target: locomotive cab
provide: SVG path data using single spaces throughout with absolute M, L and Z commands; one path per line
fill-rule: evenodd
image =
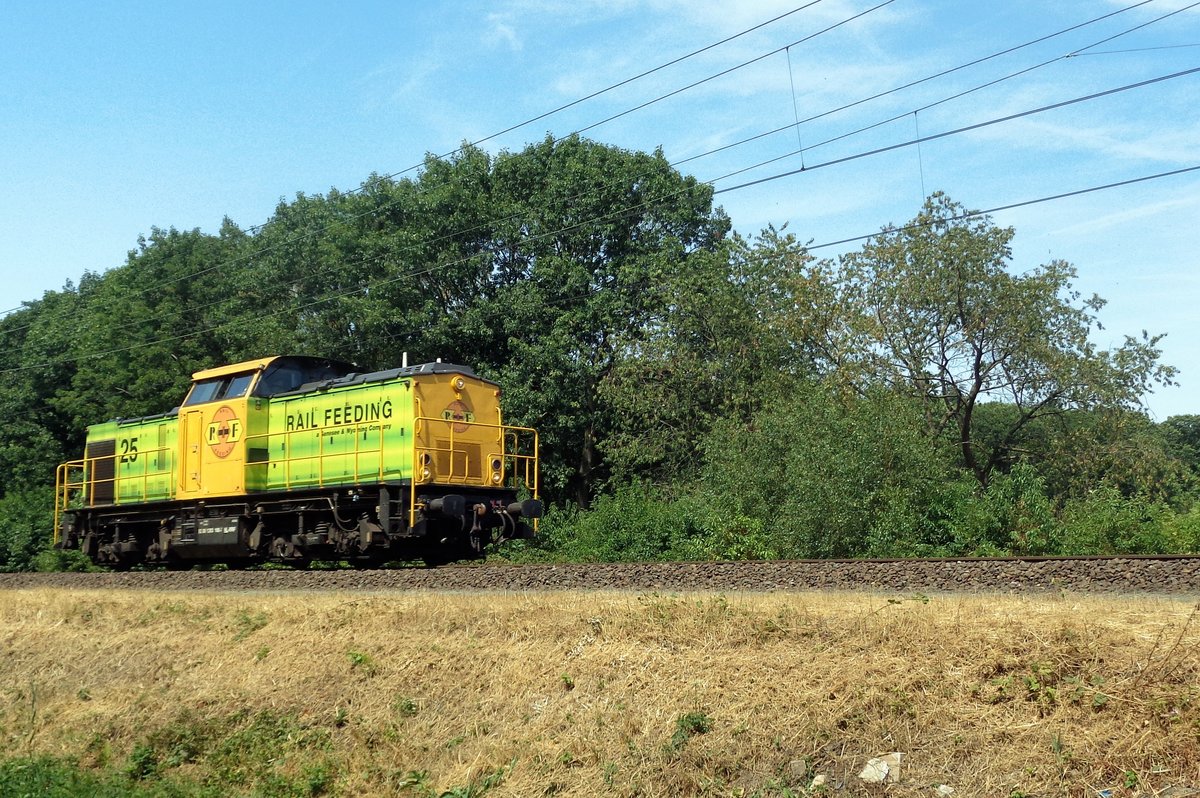
M 250 442 L 261 438 L 268 430 L 268 403 L 263 400 L 277 393 L 297 389 L 304 385 L 339 378 L 355 372 L 352 365 L 333 361 L 300 357 L 276 357 L 251 361 L 197 372 L 179 413 L 179 448 L 178 497 L 198 499 L 241 494 L 247 490 L 247 464 L 265 456 L 262 447 L 250 447 Z

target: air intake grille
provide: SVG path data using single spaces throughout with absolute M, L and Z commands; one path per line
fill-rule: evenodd
M 451 482 L 482 482 L 482 464 L 481 449 L 480 444 L 456 442 L 452 451 L 449 439 L 436 439 L 435 461 L 439 480 Z

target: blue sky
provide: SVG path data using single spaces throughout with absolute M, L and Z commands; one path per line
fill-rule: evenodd
M 801 0 L 573 0 L 499 0 L 440 4 L 380 2 L 4 3 L 0 18 L 0 311 L 92 272 L 113 268 L 153 226 L 216 231 L 225 215 L 245 228 L 265 221 L 282 197 L 356 188 L 371 172 L 393 173 L 546 111 L 799 7 Z M 1004 3 L 896 0 L 845 25 L 585 133 L 597 141 L 632 149 L 662 148 L 670 161 L 706 181 L 776 157 L 782 160 L 715 183 L 718 189 L 787 171 L 812 165 L 1200 66 L 1200 8 L 1189 9 L 1067 59 L 1067 54 L 1189 5 L 1189 0 L 1156 0 L 1055 38 L 816 120 L 711 156 L 709 151 L 1134 5 L 1137 0 L 1010 0 Z M 988 208 L 1200 165 L 1200 73 L 963 133 L 718 195 L 718 199 L 743 234 L 774 223 L 816 244 L 869 233 L 915 216 L 923 195 L 941 189 L 971 208 Z M 994 214 L 995 222 L 1016 227 L 1013 268 L 1019 272 L 1054 258 L 1079 267 L 1078 290 L 1107 298 L 1098 345 L 1118 344 L 1125 334 L 1164 333 L 1164 361 L 1180 368 L 1180 387 L 1160 390 L 1147 401 L 1154 417 L 1200 412 L 1200 286 L 1194 245 L 1200 216 L 1200 171 Z M 769 26 L 484 144 L 490 150 L 516 150 L 546 134 L 567 133 L 790 44 L 879 4 L 880 0 L 822 0 Z M 947 103 L 944 98 L 1052 59 L 1053 63 Z M 826 145 L 821 142 L 898 115 L 895 121 Z M 815 251 L 833 257 L 846 246 Z

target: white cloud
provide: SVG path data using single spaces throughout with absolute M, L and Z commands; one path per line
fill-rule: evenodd
M 492 13 L 487 15 L 487 23 L 488 27 L 484 35 L 485 42 L 491 46 L 502 45 L 507 46 L 511 51 L 516 52 L 523 49 L 523 42 L 517 33 L 515 28 L 508 20 L 507 15 L 498 13 Z

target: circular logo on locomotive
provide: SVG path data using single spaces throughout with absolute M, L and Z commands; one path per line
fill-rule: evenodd
M 447 406 L 442 415 L 444 420 L 455 422 L 452 429 L 456 433 L 463 433 L 467 431 L 470 423 L 474 422 L 475 416 L 461 400 L 455 400 Z
M 242 434 L 242 422 L 237 417 L 233 409 L 228 406 L 222 406 L 214 414 L 207 428 L 206 441 L 217 458 L 225 458 L 233 451 Z

